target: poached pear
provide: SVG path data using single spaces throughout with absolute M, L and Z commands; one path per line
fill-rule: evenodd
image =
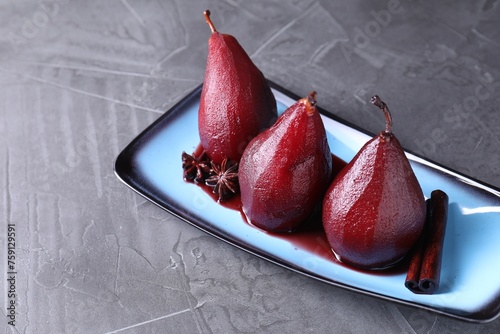
M 407 158 L 398 140 L 392 132 L 392 121 L 390 112 L 387 106 L 377 95 L 370 100 L 376 106 L 383 110 L 386 120 L 386 129 L 367 142 L 347 165 L 337 175 L 328 189 L 323 202 L 322 220 L 326 236 L 333 251 L 339 261 L 364 269 L 381 269 L 392 265 L 402 259 L 414 245 L 422 232 L 425 223 L 426 205 L 422 190 Z
M 239 169 L 239 180 L 242 209 L 249 223 L 265 230 L 276 232 L 289 232 L 294 230 L 311 215 L 321 202 L 324 194 L 332 178 L 332 155 L 327 141 L 326 132 L 320 115 L 316 107 L 316 93 L 312 92 L 308 97 L 299 100 L 291 106 L 281 115 L 273 126 L 261 133 L 251 141 L 245 150 L 241 159 Z
M 234 37 L 230 35 L 219 33 L 215 28 L 210 18 L 210 11 L 206 10 L 204 16 L 212 32 L 208 45 L 208 53 L 204 79 L 199 107 L 198 122 L 201 144 L 211 160 L 220 165 L 226 158 L 234 162 L 238 162 L 248 142 L 263 130 L 271 126 L 277 117 L 277 108 L 275 98 L 266 79 Z

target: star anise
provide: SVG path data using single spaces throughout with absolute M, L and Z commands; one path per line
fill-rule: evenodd
M 207 177 L 209 177 L 211 171 L 210 166 L 210 162 L 208 156 L 204 150 L 197 158 L 194 153 L 190 155 L 185 152 L 182 153 L 182 161 L 183 175 L 184 179 L 189 181 L 193 181 L 197 183 L 204 183 Z
M 238 173 L 238 163 L 233 163 L 226 158 L 221 164 L 221 165 L 211 162 L 212 170 L 212 175 L 205 180 L 205 184 L 208 186 L 213 187 L 213 193 L 218 195 L 218 201 L 224 201 L 230 198 L 239 192 Z

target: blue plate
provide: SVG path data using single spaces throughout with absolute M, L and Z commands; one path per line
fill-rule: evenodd
M 201 187 L 184 181 L 181 160 L 182 152 L 192 153 L 199 144 L 197 117 L 201 85 L 163 115 L 128 145 L 117 158 L 115 171 L 120 180 L 145 198 L 196 227 L 233 245 L 279 265 L 327 283 L 401 303 L 426 309 L 457 318 L 475 322 L 490 321 L 500 314 L 500 191 L 496 189 L 410 153 L 406 153 L 427 198 L 434 189 L 441 189 L 449 195 L 449 215 L 444 243 L 440 290 L 434 295 L 421 295 L 410 292 L 404 285 L 406 275 L 407 263 L 403 262 L 397 267 L 387 271 L 374 272 L 357 270 L 336 261 L 331 252 L 320 224 L 313 221 L 312 226 L 293 234 L 281 235 L 266 232 L 247 224 L 238 207 L 222 206 L 216 202 L 211 194 Z M 345 161 L 350 160 L 371 135 L 340 119 L 324 110 L 320 109 L 332 152 Z M 280 114 L 299 98 L 295 95 L 272 83 Z

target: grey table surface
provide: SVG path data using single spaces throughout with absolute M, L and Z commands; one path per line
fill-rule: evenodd
M 277 266 L 209 236 L 164 211 L 132 192 L 115 177 L 113 167 L 117 155 L 133 138 L 203 81 L 209 31 L 201 13 L 208 7 L 219 31 L 233 34 L 268 78 L 302 97 L 314 88 L 320 106 L 371 132 L 379 132 L 384 121 L 368 102 L 371 95 L 379 94 L 389 103 L 394 115 L 394 130 L 405 148 L 496 187 L 500 187 L 500 94 L 500 4 L 496 1 L 325 1 L 238 1 L 124 0 L 100 1 L 52 0 L 0 1 L 0 175 L 1 311 L 0 328 L 6 333 L 499 333 L 500 319 L 477 325 L 331 286 Z M 15 326 L 8 324 L 7 224 L 15 224 L 16 308 Z

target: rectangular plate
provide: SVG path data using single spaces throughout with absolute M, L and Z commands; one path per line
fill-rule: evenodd
M 145 198 L 196 227 L 237 247 L 284 267 L 327 283 L 397 302 L 430 310 L 464 320 L 482 322 L 494 319 L 500 311 L 500 191 L 496 189 L 410 153 L 406 153 L 427 198 L 434 189 L 441 189 L 449 195 L 449 217 L 444 244 L 440 291 L 433 295 L 418 295 L 412 293 L 404 287 L 407 263 L 392 270 L 376 272 L 358 271 L 340 263 L 333 258 L 320 224 L 315 227 L 292 234 L 282 235 L 268 233 L 247 224 L 239 210 L 218 204 L 209 193 L 197 185 L 183 181 L 181 162 L 181 152 L 192 153 L 199 143 L 197 118 L 201 85 L 163 115 L 128 145 L 117 158 L 115 171 L 120 180 Z M 371 136 L 360 129 L 321 109 L 323 119 L 332 153 L 348 162 Z M 279 114 L 299 98 L 275 84 L 271 83 L 278 105 Z

